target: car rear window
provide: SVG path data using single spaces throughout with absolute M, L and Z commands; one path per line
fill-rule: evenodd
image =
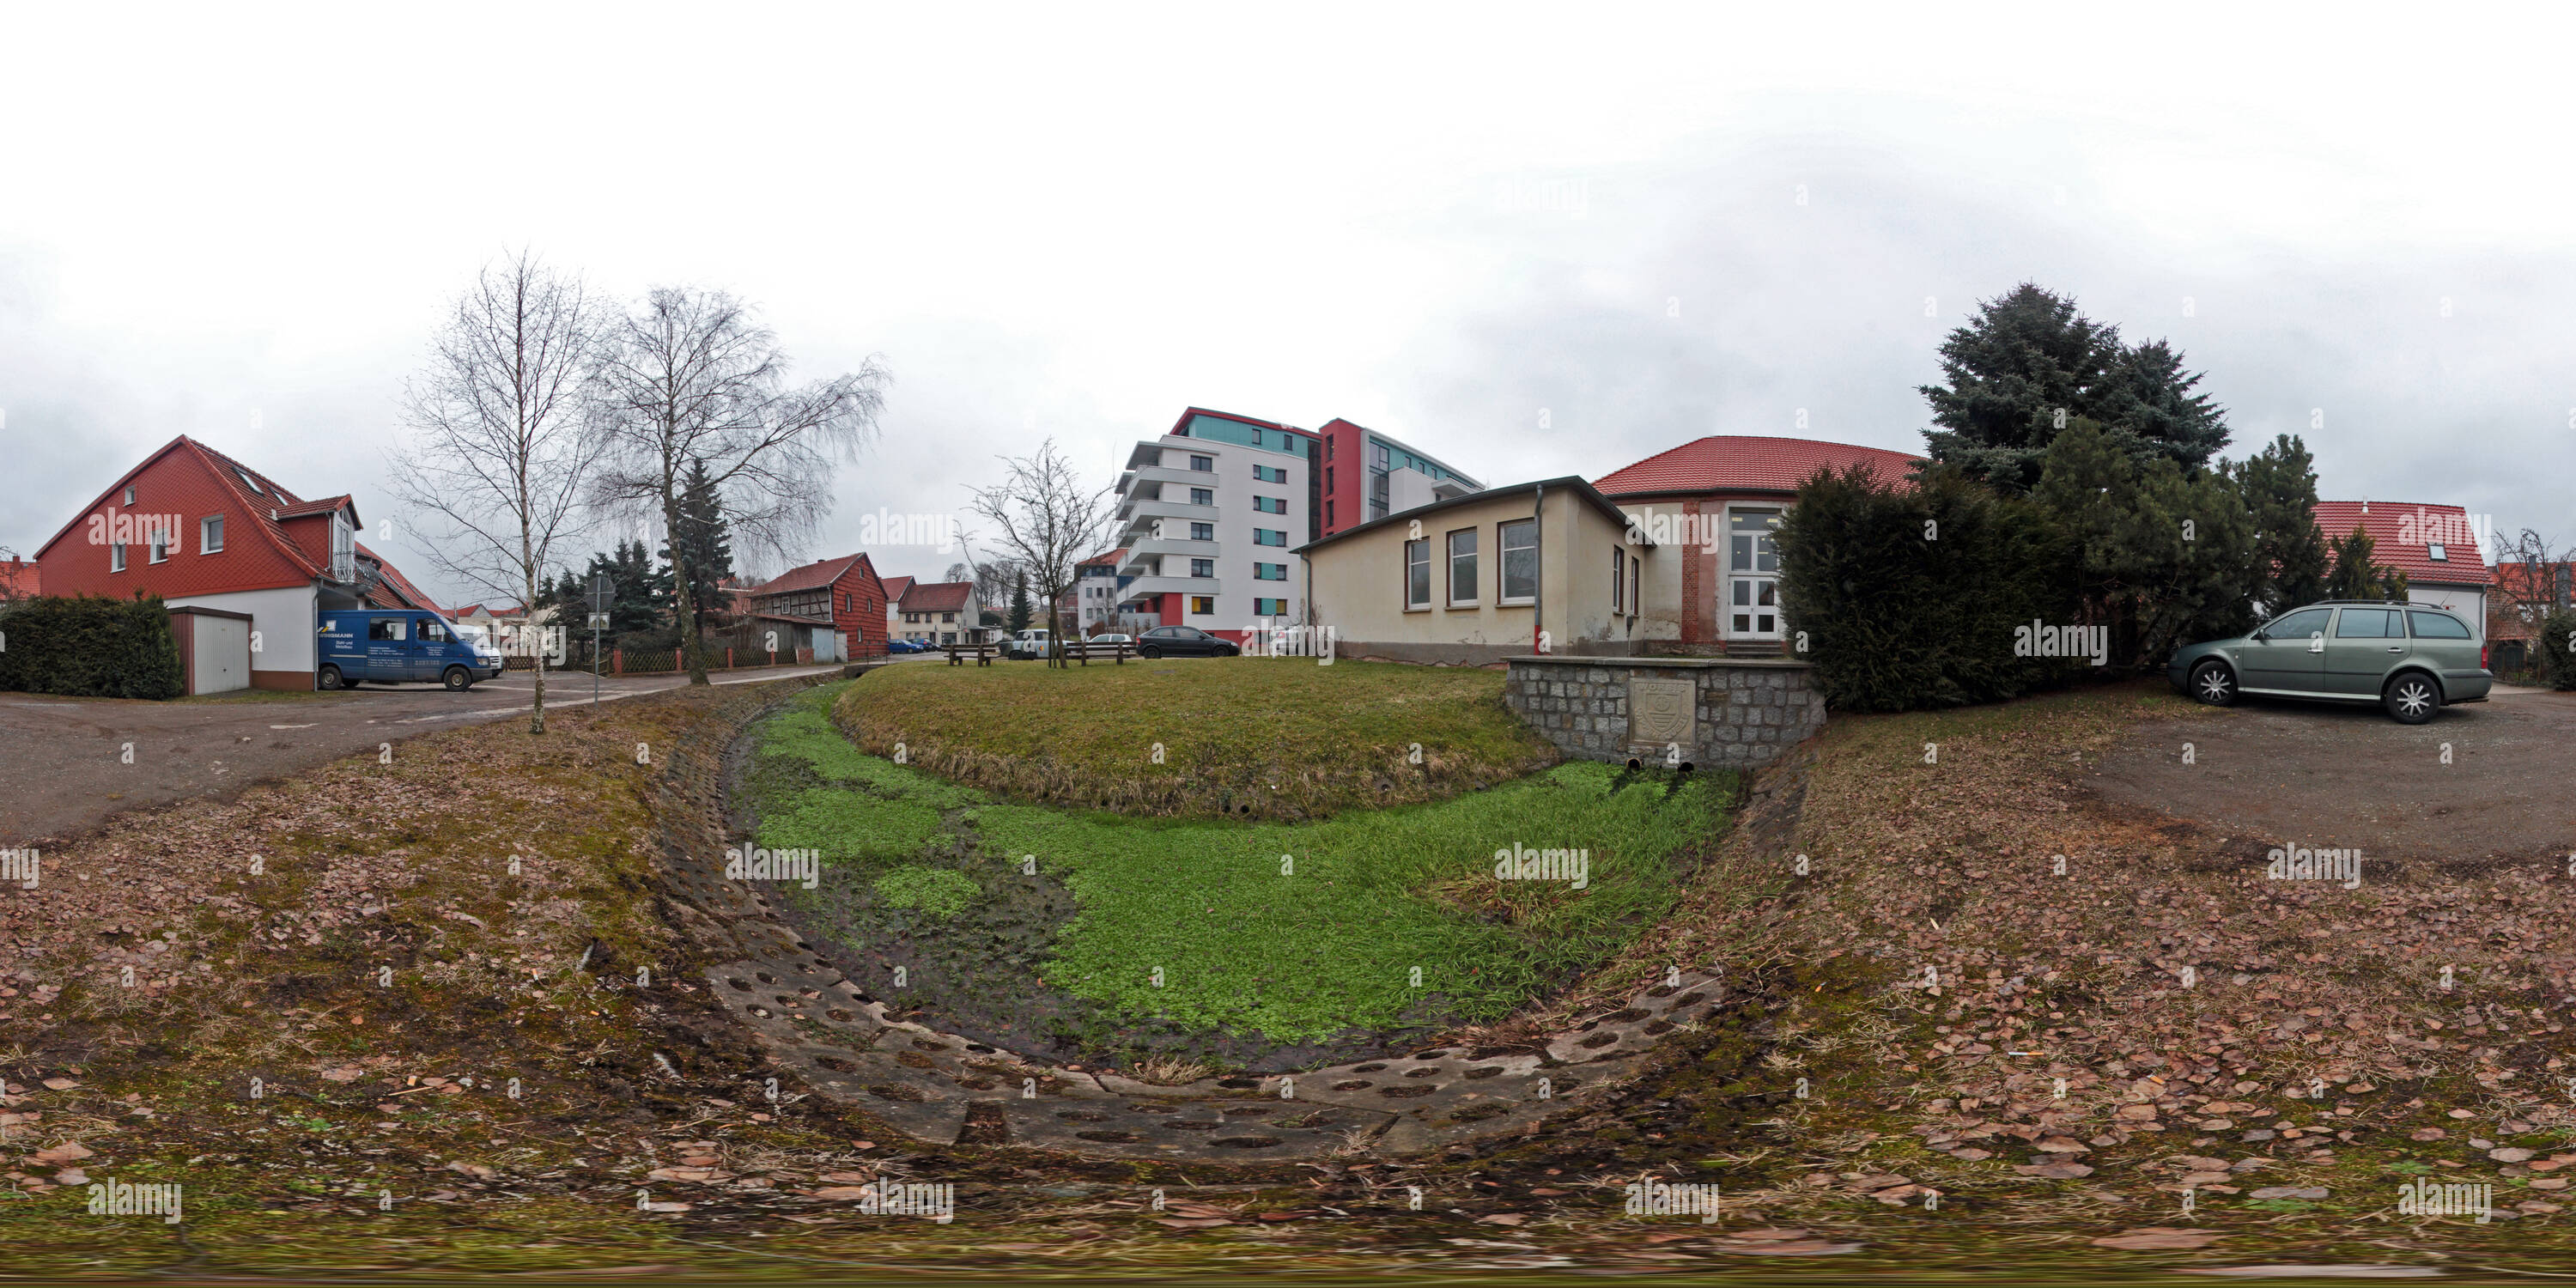
M 2454 639 L 2465 640 L 2473 637 L 2463 623 L 2445 614 L 2418 611 L 2407 613 L 2416 638 L 2435 639 Z

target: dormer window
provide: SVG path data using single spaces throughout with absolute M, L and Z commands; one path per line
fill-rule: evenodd
M 256 495 L 263 495 L 267 494 L 258 481 L 241 468 L 235 466 L 235 473 L 248 488 Z
M 2447 562 L 2447 552 L 2446 545 L 2441 543 L 2430 543 L 2428 547 L 2428 560 L 2442 562 Z

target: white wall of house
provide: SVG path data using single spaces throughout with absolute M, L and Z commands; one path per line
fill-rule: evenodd
M 309 681 L 319 663 L 315 648 L 316 616 L 316 591 L 311 585 L 297 587 L 179 597 L 167 601 L 168 607 L 203 607 L 247 614 L 253 617 L 250 666 L 254 672 L 301 673 Z
M 1187 504 L 1195 487 L 1211 492 L 1213 541 L 1193 538 L 1190 518 L 1166 518 L 1158 538 L 1149 528 L 1122 528 L 1118 541 L 1132 550 L 1122 571 L 1145 581 L 1129 586 L 1129 597 L 1158 592 L 1183 594 L 1181 623 L 1213 631 L 1238 632 L 1252 629 L 1262 620 L 1302 620 L 1305 610 L 1302 561 L 1289 551 L 1306 542 L 1309 530 L 1309 463 L 1303 456 L 1215 440 L 1167 435 L 1140 445 L 1160 449 L 1160 477 L 1161 500 Z M 1256 545 L 1256 530 L 1285 534 L 1280 545 Z M 1284 502 L 1284 510 L 1256 511 L 1255 497 Z M 1257 479 L 1255 466 L 1283 473 L 1279 482 Z M 1208 457 L 1209 471 L 1192 470 L 1192 457 Z M 1262 566 L 1282 574 L 1275 578 L 1255 577 Z M 1131 486 L 1131 496 L 1152 490 L 1141 481 Z
M 2482 642 L 2487 636 L 2486 609 L 2486 588 L 2410 583 L 2408 590 L 2409 602 L 2442 608 L 2460 616 Z

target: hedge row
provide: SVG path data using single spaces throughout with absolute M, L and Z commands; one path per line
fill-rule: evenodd
M 2576 691 L 2576 610 L 2561 609 L 2545 617 L 2540 624 L 2536 669 L 2541 680 L 2558 691 Z
M 34 597 L 0 613 L 0 690 L 73 696 L 167 699 L 183 695 L 186 679 L 164 602 L 154 596 L 122 601 L 104 597 Z
M 2037 622 L 2058 627 L 2077 620 L 2071 539 L 2045 508 L 2026 500 L 2001 497 L 1949 470 L 1936 470 L 1917 480 L 1880 479 L 1861 466 L 1842 473 L 1823 472 L 1804 484 L 1777 534 L 1782 570 L 1781 594 L 1794 655 L 1813 664 L 1815 682 L 1832 710 L 1896 711 L 1994 701 L 2017 696 L 2061 678 L 2080 662 L 2016 655 L 2016 630 Z

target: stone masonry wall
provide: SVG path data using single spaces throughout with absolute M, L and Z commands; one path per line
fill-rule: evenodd
M 1805 663 L 1770 659 L 1621 658 L 1528 656 L 1509 658 L 1505 703 L 1569 756 L 1604 761 L 1669 758 L 1669 749 L 1678 744 L 1682 761 L 1698 766 L 1752 767 L 1767 764 L 1823 727 L 1826 710 Z

